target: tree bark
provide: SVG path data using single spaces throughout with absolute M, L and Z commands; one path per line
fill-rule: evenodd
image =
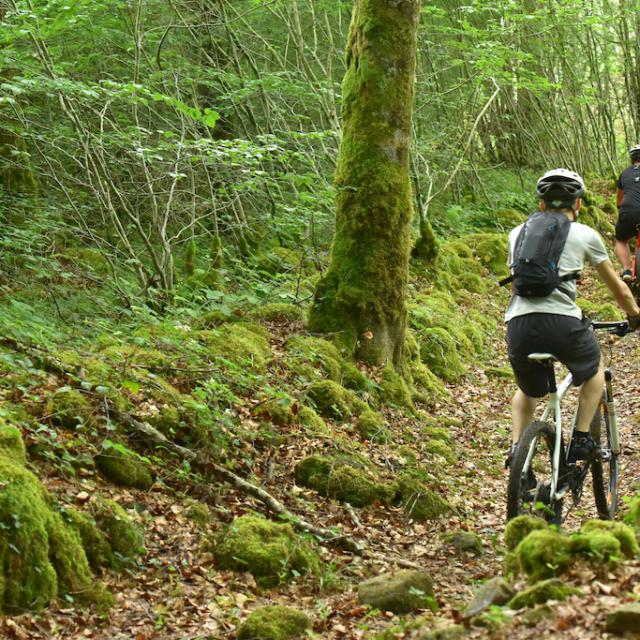
M 310 317 L 310 330 L 341 333 L 359 359 L 375 364 L 390 362 L 401 369 L 404 362 L 404 340 L 407 314 L 406 297 L 413 206 L 409 173 L 409 157 L 416 60 L 416 41 L 420 4 L 419 0 L 355 0 L 347 46 L 347 69 L 343 82 L 343 132 L 334 180 L 337 195 L 336 226 L 329 267 L 317 287 Z

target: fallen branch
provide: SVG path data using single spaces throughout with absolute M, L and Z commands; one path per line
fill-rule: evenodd
M 261 501 L 271 511 L 286 519 L 297 530 L 312 534 L 330 544 L 359 555 L 363 554 L 363 547 L 348 536 L 338 534 L 330 529 L 317 527 L 293 514 L 278 500 L 272 495 L 263 489 L 249 482 L 223 466 L 212 462 L 208 457 L 179 445 L 169 440 L 159 431 L 147 423 L 138 420 L 129 414 L 119 411 L 110 405 L 110 410 L 116 419 L 133 430 L 144 435 L 156 444 L 163 446 L 191 462 L 198 470 L 215 476 L 231 484 Z
M 133 416 L 117 409 L 113 403 L 105 398 L 108 411 L 114 418 L 133 430 L 145 436 L 156 444 L 163 446 L 189 461 L 200 471 L 217 477 L 260 500 L 267 508 L 289 522 L 296 529 L 313 535 L 329 544 L 358 555 L 363 555 L 363 547 L 350 537 L 328 529 L 317 527 L 290 512 L 284 505 L 268 492 L 244 479 L 223 466 L 212 462 L 207 456 L 176 444 L 146 422 L 140 421 Z M 73 377 L 79 380 L 83 379 L 82 368 L 60 362 L 42 349 L 34 346 L 24 344 L 12 338 L 2 337 L 0 343 L 28 356 L 47 372 Z

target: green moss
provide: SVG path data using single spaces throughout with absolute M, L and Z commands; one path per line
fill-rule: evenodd
M 285 397 L 278 399 L 271 399 L 261 403 L 253 408 L 252 413 L 257 417 L 273 424 L 283 426 L 290 425 L 296 422 L 296 415 L 293 414 L 291 398 Z
M 449 464 L 455 464 L 457 461 L 457 456 L 450 444 L 445 443 L 441 440 L 436 439 L 434 440 L 428 440 L 424 445 L 424 450 L 428 453 L 440 456 Z
M 435 424 L 428 424 L 420 430 L 421 437 L 426 440 L 437 440 L 447 444 L 451 444 L 451 433 L 448 427 L 435 426 Z
M 424 330 L 420 346 L 421 359 L 433 373 L 447 381 L 454 381 L 458 379 L 465 373 L 465 369 L 463 365 L 454 340 L 450 334 L 446 329 L 439 327 Z
M 485 374 L 488 378 L 492 378 L 513 379 L 514 375 L 512 369 L 509 367 L 497 367 L 489 366 L 484 369 Z
M 532 582 L 558 575 L 567 569 L 572 561 L 571 549 L 572 551 L 571 539 L 567 536 L 547 528 L 532 531 L 519 543 L 515 551 L 520 567 L 529 577 Z
M 153 484 L 153 477 L 149 468 L 146 463 L 111 447 L 103 453 L 100 454 L 95 457 L 95 464 L 99 471 L 110 481 L 120 486 L 136 488 L 143 490 L 148 490 Z
M 295 466 L 295 478 L 297 483 L 317 491 L 321 494 L 329 496 L 357 507 L 367 506 L 377 501 L 387 505 L 395 498 L 396 488 L 393 483 L 381 482 L 376 479 L 364 468 L 349 461 L 318 456 L 311 456 L 304 459 Z
M 300 423 L 310 435 L 325 435 L 331 433 L 327 427 L 323 419 L 311 408 L 303 405 L 299 410 L 297 417 Z
M 45 411 L 52 423 L 67 428 L 73 429 L 78 425 L 85 424 L 89 424 L 93 422 L 93 408 L 90 402 L 84 394 L 77 390 L 67 387 L 62 387 L 50 396 L 47 401 Z
M 552 600 L 562 601 L 573 595 L 582 595 L 581 590 L 566 584 L 557 578 L 551 578 L 537 583 L 517 594 L 509 601 L 508 606 L 513 609 L 519 609 L 531 607 Z
M 398 486 L 397 500 L 412 519 L 420 522 L 435 519 L 449 512 L 451 508 L 445 499 L 440 495 L 431 489 L 421 480 L 412 474 L 404 474 L 399 477 Z
M 91 504 L 91 514 L 95 520 L 98 527 L 104 534 L 114 554 L 115 561 L 118 566 L 126 566 L 134 561 L 136 557 L 146 552 L 142 533 L 139 528 L 131 519 L 120 505 L 114 501 L 108 500 L 94 500 Z
M 280 321 L 295 322 L 303 319 L 303 313 L 299 306 L 286 303 L 270 303 L 253 308 L 249 314 L 250 318 L 262 321 Z
M 111 546 L 106 536 L 98 527 L 96 523 L 92 518 L 85 514 L 70 508 L 65 508 L 62 513 L 63 518 L 79 535 L 90 565 L 94 571 L 98 571 L 103 568 L 107 567 L 116 568 L 117 564 L 115 560 Z
M 621 545 L 619 540 L 609 533 L 600 531 L 594 531 L 587 533 L 578 533 L 573 536 L 571 540 L 572 545 L 571 548 L 572 552 L 577 555 L 582 555 L 590 559 L 596 563 L 609 564 L 615 566 L 622 560 Z
M 628 506 L 628 509 L 624 517 L 624 520 L 626 524 L 637 530 L 640 530 L 640 496 L 635 496 L 637 497 L 632 498 Z
M 614 521 L 592 520 L 584 524 L 580 530 L 580 534 L 587 536 L 596 533 L 606 533 L 617 539 L 620 544 L 620 552 L 628 558 L 633 558 L 640 554 L 640 548 L 635 533 L 632 528 L 622 523 Z
M 577 298 L 577 303 L 583 312 L 583 314 L 594 320 L 607 321 L 615 321 L 624 319 L 624 315 L 620 309 L 611 303 L 599 303 L 581 298 Z
M 207 505 L 196 500 L 189 500 L 186 507 L 185 512 L 186 517 L 195 522 L 200 528 L 205 529 L 208 525 L 211 519 L 211 511 Z
M 310 625 L 310 620 L 305 614 L 289 607 L 277 605 L 261 607 L 250 614 L 246 621 L 240 625 L 237 634 L 238 640 L 289 640 L 302 637 Z
M 367 405 L 358 399 L 353 392 L 342 387 L 337 383 L 331 380 L 321 380 L 310 385 L 307 391 L 307 396 L 319 414 L 324 417 L 336 420 L 343 420 L 355 414 L 356 415 L 366 410 Z
M 257 372 L 266 372 L 266 367 L 272 356 L 271 349 L 268 340 L 268 333 L 259 324 L 240 322 L 223 325 L 219 329 L 199 331 L 197 335 L 207 346 L 212 356 L 230 361 L 237 365 L 247 366 Z
M 235 519 L 215 543 L 213 549 L 217 568 L 235 571 L 249 571 L 259 584 L 266 587 L 274 586 L 289 579 L 292 575 L 318 571 L 320 566 L 317 553 L 310 545 L 297 536 L 289 524 L 279 524 L 260 517 L 247 515 Z
M 62 520 L 59 513 L 51 508 L 48 497 L 37 478 L 25 468 L 24 446 L 21 442 L 19 431 L 13 427 L 0 427 L 0 524 L 0 612 L 11 613 L 41 609 L 58 596 L 65 595 L 73 598 L 80 602 L 96 602 L 106 600 L 106 593 L 102 587 L 96 584 L 90 570 L 88 561 L 77 533 Z
M 420 361 L 416 362 L 411 362 L 409 366 L 410 372 L 415 389 L 413 396 L 414 400 L 430 405 L 447 398 L 449 393 L 440 379 L 425 365 Z
M 108 346 L 101 351 L 102 355 L 112 362 L 115 367 L 127 369 L 133 365 L 145 369 L 151 372 L 160 374 L 173 371 L 174 367 L 174 361 L 171 356 L 158 350 L 144 348 L 130 344 L 115 344 L 117 345 Z
M 392 365 L 388 364 L 382 371 L 378 394 L 382 403 L 401 408 L 413 408 L 412 393 L 410 386 L 404 378 L 396 371 Z
M 538 530 L 545 530 L 549 527 L 546 521 L 540 518 L 528 515 L 520 515 L 510 520 L 506 526 L 504 535 L 506 548 L 512 552 L 526 536 L 533 531 Z
M 465 240 L 471 248 L 476 258 L 492 273 L 501 277 L 508 275 L 507 260 L 507 248 L 508 240 L 506 234 L 498 233 L 482 233 L 478 234 L 472 234 L 465 236 Z
M 358 431 L 361 437 L 366 440 L 370 440 L 376 442 L 386 443 L 389 438 L 389 432 L 386 428 L 384 418 L 381 414 L 372 410 L 366 410 L 360 416 L 357 425 Z

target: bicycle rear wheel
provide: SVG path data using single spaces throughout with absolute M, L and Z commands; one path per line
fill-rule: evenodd
M 593 438 L 601 447 L 601 456 L 592 462 L 592 479 L 594 495 L 599 519 L 613 519 L 617 510 L 618 502 L 618 454 L 614 454 L 611 449 L 609 415 L 606 404 L 602 403 L 600 407 L 596 412 L 591 424 L 590 429 Z
M 562 515 L 562 499 L 556 501 L 552 504 L 550 498 L 553 452 L 555 444 L 555 428 L 550 424 L 536 420 L 527 426 L 519 441 L 511 466 L 507 490 L 507 521 L 521 514 L 536 515 L 559 525 Z M 561 461 L 565 457 L 561 451 Z

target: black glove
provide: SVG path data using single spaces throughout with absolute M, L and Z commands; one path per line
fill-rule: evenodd
M 640 328 L 640 315 L 636 315 L 632 316 L 630 314 L 627 318 L 630 328 L 634 331 Z

